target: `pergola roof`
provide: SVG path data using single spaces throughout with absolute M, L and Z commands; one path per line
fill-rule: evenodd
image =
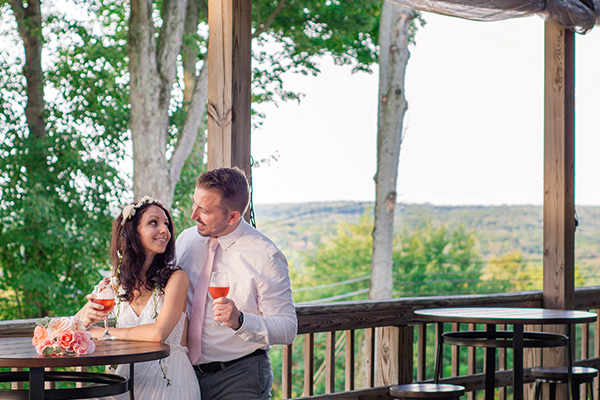
M 494 21 L 534 15 L 538 15 L 546 20 L 554 22 L 566 28 L 583 34 L 593 28 L 595 24 L 600 24 L 600 0 L 390 0 L 396 3 L 415 10 L 432 12 L 445 15 L 480 21 Z

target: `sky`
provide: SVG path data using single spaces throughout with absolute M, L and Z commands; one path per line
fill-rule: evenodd
M 418 31 L 406 72 L 405 92 L 409 107 L 404 123 L 405 135 L 401 150 L 397 190 L 398 202 L 443 205 L 507 205 L 524 204 L 541 205 L 543 201 L 543 95 L 544 22 L 539 16 L 496 22 L 479 22 L 423 13 L 427 24 Z M 269 164 L 252 168 L 254 204 L 336 201 L 374 201 L 375 192 L 378 72 L 351 74 L 350 67 L 335 67 L 329 58 L 321 62 L 322 73 L 316 78 L 289 74 L 283 79 L 287 89 L 302 92 L 305 96 L 300 104 L 290 102 L 261 107 L 267 118 L 261 128 L 253 132 L 252 151 L 254 159 L 278 158 Z M 585 35 L 576 34 L 576 205 L 600 205 L 600 77 L 600 26 Z

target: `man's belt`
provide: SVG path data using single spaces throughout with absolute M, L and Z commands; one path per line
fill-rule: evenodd
M 225 368 L 242 360 L 249 358 L 254 357 L 265 354 L 266 350 L 262 349 L 258 349 L 251 353 L 236 359 L 225 362 L 213 362 L 195 365 L 193 365 L 194 369 L 195 370 L 202 373 L 212 373 L 224 370 Z

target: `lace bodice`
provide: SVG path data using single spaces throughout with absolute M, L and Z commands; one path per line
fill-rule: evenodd
M 164 296 L 158 294 L 158 290 L 155 290 L 139 316 L 137 316 L 129 303 L 118 300 L 115 308 L 115 312 L 117 320 L 117 327 L 127 328 L 147 324 L 154 323 L 163 305 L 164 300 Z M 187 353 L 187 347 L 181 346 L 181 340 L 184 333 L 186 315 L 183 312 L 178 322 L 168 337 L 163 342 L 171 347 L 171 351 L 178 350 Z

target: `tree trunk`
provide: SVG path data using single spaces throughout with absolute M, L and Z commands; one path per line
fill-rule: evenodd
M 172 176 L 167 158 L 169 133 L 169 108 L 177 67 L 177 58 L 181 49 L 187 0 L 164 0 L 161 12 L 163 23 L 157 40 L 152 15 L 152 3 L 145 0 L 131 0 L 131 13 L 129 23 L 128 47 L 130 76 L 130 102 L 131 106 L 130 119 L 130 126 L 132 134 L 134 170 L 133 176 L 134 186 L 134 197 L 138 199 L 147 194 L 160 199 L 168 206 L 172 205 L 174 184 L 171 182 Z
M 380 21 L 380 34 L 379 43 L 380 47 L 379 64 L 380 71 L 377 152 L 377 172 L 375 178 L 376 186 L 375 217 L 373 235 L 373 251 L 370 299 L 391 299 L 393 290 L 392 265 L 393 224 L 396 201 L 396 189 L 400 148 L 402 140 L 404 114 L 408 108 L 404 93 L 404 79 L 408 58 L 409 30 L 415 11 L 384 0 Z
M 384 0 L 380 20 L 379 43 L 380 50 L 379 61 L 380 74 L 379 82 L 377 154 L 376 193 L 370 299 L 387 299 L 393 296 L 392 254 L 394 213 L 396 202 L 396 188 L 400 148 L 402 140 L 404 114 L 408 108 L 404 95 L 404 79 L 408 58 L 409 30 L 415 11 Z M 375 384 L 380 386 L 407 382 L 406 374 L 412 374 L 412 355 L 404 355 L 403 360 L 409 364 L 401 364 L 399 354 L 401 338 L 409 338 L 413 334 L 410 327 L 386 327 L 376 329 L 377 353 L 375 363 L 376 377 Z
M 26 81 L 27 104 L 25 108 L 25 113 L 30 134 L 37 139 L 44 138 L 46 134 L 44 115 L 44 78 L 42 68 L 42 49 L 43 45 L 41 4 L 40 0 L 33 0 L 28 2 L 25 8 L 22 0 L 12 0 L 11 5 L 17 21 L 19 34 L 23 42 L 26 59 L 23 71 Z

